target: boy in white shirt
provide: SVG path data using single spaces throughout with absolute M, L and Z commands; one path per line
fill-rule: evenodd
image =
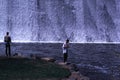
M 65 43 L 64 43 L 62 47 L 63 49 L 63 53 L 64 63 L 67 62 L 68 54 L 69 43 L 69 39 L 67 39 Z

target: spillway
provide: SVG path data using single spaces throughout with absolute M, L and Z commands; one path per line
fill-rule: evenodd
M 73 42 L 119 42 L 120 40 L 120 19 L 119 15 L 120 11 L 120 1 L 118 0 L 13 0 L 0 0 L 0 41 L 3 41 L 4 36 L 7 31 L 9 31 L 13 41 L 59 41 L 63 41 L 68 38 Z

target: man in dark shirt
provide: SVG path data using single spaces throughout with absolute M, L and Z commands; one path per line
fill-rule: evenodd
M 9 36 L 9 32 L 6 32 L 6 37 L 5 35 L 4 39 L 6 50 L 5 49 L 6 53 L 6 56 L 10 57 L 11 55 L 10 42 L 11 44 L 11 37 Z

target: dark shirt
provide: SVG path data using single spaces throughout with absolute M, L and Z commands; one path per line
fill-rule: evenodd
M 4 37 L 4 42 L 6 42 L 8 44 L 12 43 L 11 42 L 11 37 L 7 35 Z

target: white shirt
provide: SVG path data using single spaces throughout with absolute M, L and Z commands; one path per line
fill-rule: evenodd
M 63 55 L 65 52 L 66 54 L 69 47 L 69 44 L 65 42 L 62 47 L 63 51 Z

